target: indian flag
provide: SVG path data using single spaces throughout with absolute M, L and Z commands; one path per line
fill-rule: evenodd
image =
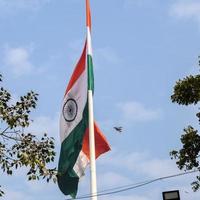
M 88 107 L 88 91 L 94 91 L 93 63 L 92 62 L 91 34 L 91 24 L 89 4 L 87 0 L 86 0 L 87 6 L 87 37 L 83 51 L 81 56 L 78 62 L 72 75 L 66 90 L 64 97 L 62 106 L 62 110 L 60 120 L 60 128 L 61 148 L 58 169 L 58 185 L 61 191 L 66 195 L 71 195 L 74 199 L 77 193 L 79 179 L 84 175 L 84 172 L 87 166 L 90 162 L 89 133 L 88 122 L 89 122 Z M 95 144 L 96 158 L 102 154 L 110 150 L 109 144 L 108 143 L 95 122 L 94 121 Z

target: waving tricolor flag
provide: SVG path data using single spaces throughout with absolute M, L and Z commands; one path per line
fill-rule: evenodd
M 89 0 L 86 0 L 87 26 L 87 37 L 83 51 L 79 61 L 78 62 L 72 75 L 66 90 L 63 101 L 61 117 L 60 118 L 60 126 L 61 148 L 58 169 L 58 185 L 61 191 L 66 195 L 76 196 L 78 187 L 79 178 L 84 175 L 84 172 L 87 166 L 90 162 L 89 127 L 89 113 L 88 104 L 89 92 L 94 93 L 94 87 L 93 66 L 92 57 L 91 34 L 91 20 L 90 13 Z M 95 122 L 94 121 L 93 127 L 94 131 L 95 145 L 95 156 L 96 158 L 100 155 L 110 150 L 109 145 Z

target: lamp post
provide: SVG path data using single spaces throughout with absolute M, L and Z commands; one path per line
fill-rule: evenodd
M 170 191 L 164 192 L 162 193 L 163 197 L 163 200 L 180 200 L 180 195 L 178 190 L 173 190 L 175 191 Z

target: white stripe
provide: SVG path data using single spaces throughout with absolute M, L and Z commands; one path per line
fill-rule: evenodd
M 92 55 L 92 45 L 91 36 L 90 29 L 91 28 L 87 27 L 87 52 L 91 57 Z
M 68 136 L 71 132 L 78 124 L 82 119 L 83 115 L 83 111 L 86 105 L 87 99 L 87 73 L 86 68 L 82 74 L 80 76 L 73 86 L 66 95 L 63 102 L 63 106 L 67 100 L 71 98 L 75 100 L 77 104 L 78 108 L 77 115 L 73 122 L 67 122 L 64 117 L 63 114 L 63 107 L 62 109 L 61 115 L 60 118 L 60 138 L 62 143 Z
M 80 179 L 83 175 L 84 177 L 84 173 L 86 168 L 89 163 L 89 159 L 88 158 L 84 153 L 85 152 L 81 151 L 73 168 L 73 169 Z

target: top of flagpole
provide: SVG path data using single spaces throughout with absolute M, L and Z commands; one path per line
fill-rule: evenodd
M 86 0 L 86 26 L 90 28 L 91 31 L 91 17 L 90 4 L 89 0 Z

